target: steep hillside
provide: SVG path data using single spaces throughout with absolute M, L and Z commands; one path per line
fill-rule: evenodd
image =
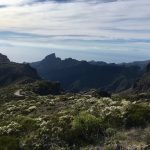
M 149 63 L 146 68 L 145 71 L 145 72 L 141 78 L 140 78 L 134 83 L 133 90 L 138 93 L 141 92 L 150 92 L 150 63 Z
M 0 53 L 0 64 L 6 63 L 10 63 L 10 60 L 7 58 L 8 57 Z
M 70 90 L 76 91 L 81 90 L 87 90 L 93 88 L 101 88 L 107 90 L 115 92 L 121 91 L 130 87 L 133 83 L 135 78 L 137 78 L 140 72 L 140 68 L 137 66 L 128 66 L 112 64 L 101 63 L 101 65 L 95 65 L 95 64 L 84 61 L 80 61 L 69 58 L 64 60 L 60 60 L 62 59 L 56 57 L 55 54 L 51 54 L 41 61 L 37 62 L 31 64 L 32 67 L 36 68 L 39 74 L 43 79 L 60 81 L 65 89 Z
M 150 62 L 150 60 L 145 60 L 147 61 L 137 61 L 129 63 L 123 63 L 120 65 L 131 66 L 136 66 L 134 65 L 141 67 L 139 68 L 144 69 Z
M 40 79 L 40 78 L 37 74 L 36 70 L 30 67 L 30 65 L 26 64 L 22 64 L 11 62 L 7 57 L 7 56 L 0 54 L 0 86 L 3 86 L 8 85 L 12 83 L 19 82 L 26 80 L 32 79 L 35 80 Z
M 111 97 L 113 98 L 96 98 L 86 93 L 85 94 L 81 94 L 69 94 L 53 96 L 52 95 L 42 96 L 36 96 L 32 95 L 32 97 L 19 100 L 6 102 L 0 105 L 0 149 L 3 150 L 100 150 L 149 150 L 150 146 L 150 125 L 150 103 L 146 100 L 130 101 L 126 99 Z M 120 145 L 121 149 L 117 149 Z

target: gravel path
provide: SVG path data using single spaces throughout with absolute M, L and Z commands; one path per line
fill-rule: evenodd
M 18 97 L 21 97 L 25 96 L 21 94 L 21 89 L 18 90 L 13 94 Z

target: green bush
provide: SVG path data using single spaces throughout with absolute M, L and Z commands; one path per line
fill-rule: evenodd
M 19 140 L 17 138 L 13 137 L 6 136 L 2 136 L 1 138 L 0 136 L 0 150 L 19 150 Z
M 22 126 L 22 130 L 26 132 L 29 132 L 34 130 L 37 129 L 37 124 L 35 120 L 29 117 L 21 116 L 20 115 L 17 119 L 17 120 L 20 124 Z
M 118 128 L 122 127 L 123 123 L 123 120 L 118 112 L 118 115 L 117 112 L 114 112 L 114 113 L 107 116 L 106 115 L 103 121 L 103 126 L 104 124 L 106 128 Z
M 114 136 L 116 133 L 117 132 L 116 129 L 111 128 L 107 128 L 106 131 L 106 135 L 109 137 Z
M 139 104 L 136 104 L 132 105 L 128 108 L 127 108 L 126 112 L 127 111 L 125 115 L 125 125 L 127 128 L 134 127 L 143 127 L 149 124 L 147 123 L 150 123 L 150 107 L 146 105 Z
M 105 145 L 104 150 L 114 150 L 114 147 L 110 145 L 111 146 L 106 146 Z
M 103 137 L 103 132 L 101 124 L 101 120 L 90 114 L 85 112 L 81 112 L 78 116 L 75 117 L 73 121 L 72 126 L 73 137 L 74 143 L 82 144 L 87 143 L 92 143 L 98 139 L 102 137 Z
M 31 85 L 33 86 L 30 87 L 33 92 L 40 95 L 45 95 L 52 94 L 56 95 L 59 94 L 61 89 L 60 84 L 59 82 L 55 82 L 43 81 L 39 81 L 37 82 Z
M 145 141 L 148 146 L 150 143 L 150 127 L 148 128 L 146 128 L 145 131 L 144 135 L 145 137 Z

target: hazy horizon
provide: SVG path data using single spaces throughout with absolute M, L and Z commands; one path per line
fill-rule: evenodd
M 64 60 L 70 58 L 75 59 L 81 61 L 85 61 L 89 62 L 92 61 L 99 62 L 114 63 L 118 64 L 125 63 L 129 63 L 146 61 L 150 61 L 150 59 L 140 60 L 126 61 L 126 62 L 124 61 L 120 62 L 122 61 L 118 62 L 109 61 L 94 59 L 90 58 L 92 59 L 87 59 L 85 58 L 84 60 L 83 56 L 81 59 L 73 56 L 74 57 L 67 56 L 69 57 L 65 56 L 67 57 L 61 57 L 61 56 L 56 54 L 55 52 L 48 53 L 46 54 L 48 55 L 43 55 L 37 58 L 33 61 L 34 60 L 28 61 L 26 60 L 28 59 L 23 59 L 23 55 L 22 57 L 19 53 L 18 58 L 17 60 L 16 58 L 16 56 L 12 57 L 14 56 L 8 54 L 8 56 L 6 53 L 2 53 L 0 52 L 2 54 L 7 56 L 10 61 L 18 63 L 31 63 L 41 61 L 46 57 L 49 55 L 53 54 L 54 53 L 55 53 L 56 57 L 62 59 L 60 60 Z M 20 61 L 17 61 L 19 60 L 20 58 Z
M 32 62 L 41 60 L 47 55 L 55 52 L 57 56 L 63 59 L 69 57 L 80 60 L 88 60 L 103 61 L 111 63 L 116 63 L 149 60 L 150 58 L 150 10 L 149 8 L 150 4 L 150 0 L 77 0 L 5 0 L 0 0 L 0 52 L 8 56 L 12 61 L 19 62 Z

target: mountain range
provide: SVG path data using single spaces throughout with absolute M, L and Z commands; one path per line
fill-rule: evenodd
M 132 88 L 136 92 L 150 92 L 150 65 L 149 61 L 147 61 L 128 63 L 117 64 L 111 63 L 111 64 L 104 62 L 98 61 L 100 62 L 92 61 L 89 62 L 85 61 L 80 61 L 75 59 L 69 58 L 63 60 L 54 54 L 54 53 L 47 56 L 42 60 L 37 62 L 29 63 L 31 64 L 23 63 L 23 64 L 12 62 L 4 55 L 0 54 L 0 87 L 1 87 L 15 83 L 26 83 L 35 81 L 43 79 L 50 81 L 59 81 L 61 84 L 64 90 L 68 91 L 77 92 L 83 90 L 98 89 L 111 92 L 116 93 Z
M 134 84 L 135 80 L 136 79 L 140 77 L 143 73 L 145 67 L 148 63 L 148 61 L 142 62 L 125 63 L 119 64 L 113 64 L 115 63 L 110 64 L 103 62 L 89 61 L 91 62 L 84 61 L 80 61 L 70 58 L 68 58 L 63 60 L 54 54 L 54 53 L 47 56 L 42 60 L 37 62 L 34 62 L 30 64 L 32 67 L 36 69 L 41 78 L 42 78 L 46 80 L 52 80 L 61 82 L 62 86 L 66 89 L 64 90 L 74 91 L 87 90 L 89 89 L 96 88 L 109 91 L 110 92 L 119 92 L 125 90 L 129 88 Z

